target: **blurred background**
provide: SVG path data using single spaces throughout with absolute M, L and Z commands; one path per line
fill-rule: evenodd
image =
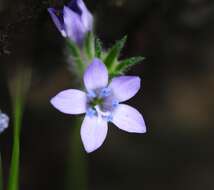
M 131 189 L 162 190 L 214 190 L 214 125 L 214 35 L 214 1 L 208 0 L 86 0 L 86 4 L 96 17 L 96 33 L 104 42 L 106 48 L 110 47 L 115 41 L 128 34 L 128 41 L 121 57 L 126 57 L 142 55 L 147 58 L 144 63 L 136 66 L 128 72 L 129 74 L 142 76 L 142 89 L 129 103 L 134 106 L 143 113 L 148 129 L 148 133 L 143 135 L 126 133 L 110 125 L 107 138 L 103 146 L 96 152 L 88 155 L 81 149 L 87 171 L 86 182 L 87 190 L 127 190 Z M 0 108 L 11 116 L 12 112 L 8 83 L 14 76 L 19 66 L 24 66 L 32 69 L 32 81 L 24 116 L 21 140 L 21 189 L 36 190 L 53 190 L 66 189 L 66 183 L 75 179 L 70 176 L 69 180 L 67 173 L 78 170 L 82 165 L 72 166 L 74 155 L 71 150 L 74 146 L 72 138 L 76 128 L 81 126 L 75 126 L 76 118 L 60 113 L 50 105 L 49 100 L 60 91 L 68 88 L 75 87 L 75 77 L 69 72 L 65 52 L 65 42 L 55 27 L 47 12 L 47 7 L 62 4 L 55 1 L 41 0 L 0 0 Z M 0 147 L 4 163 L 5 183 L 7 179 L 10 161 L 12 140 L 12 124 L 9 129 L 0 136 Z M 69 190 L 82 190 L 74 187 Z

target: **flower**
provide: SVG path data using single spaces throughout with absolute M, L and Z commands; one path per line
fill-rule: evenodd
M 82 91 L 74 89 L 65 90 L 61 92 L 51 99 L 51 103 L 55 108 L 64 113 L 73 115 L 86 113 L 86 114 L 81 127 L 81 136 L 85 149 L 88 153 L 92 152 L 100 147 L 103 143 L 106 137 L 108 128 L 107 123 L 111 122 L 116 125 L 120 129 L 128 132 L 135 133 L 146 133 L 146 128 L 145 123 L 143 117 L 136 109 L 132 107 L 121 103 L 133 97 L 137 93 L 140 88 L 140 78 L 135 76 L 122 76 L 116 77 L 112 79 L 108 86 L 108 72 L 106 67 L 99 58 L 95 58 L 85 71 L 83 79 L 87 91 L 86 93 Z
M 67 37 L 76 43 L 81 44 L 82 44 L 83 41 L 87 32 L 92 31 L 93 25 L 93 17 L 89 11 L 88 10 L 83 1 L 84 0 L 73 0 L 67 5 L 69 6 L 64 6 L 63 9 L 59 10 L 54 8 L 48 8 L 48 11 L 51 17 L 57 28 L 61 33 L 63 37 Z
M 9 121 L 9 117 L 5 114 L 0 111 L 0 133 L 1 133 L 8 127 Z

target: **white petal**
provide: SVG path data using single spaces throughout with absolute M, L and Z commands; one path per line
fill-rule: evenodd
M 103 143 L 107 135 L 107 129 L 108 131 L 107 122 L 104 120 L 98 120 L 98 118 L 96 117 L 90 117 L 86 116 L 84 119 L 84 120 L 81 127 L 81 136 L 85 150 L 89 153 L 93 152 L 94 151 L 100 147 Z
M 64 113 L 69 114 L 81 114 L 86 112 L 87 97 L 85 92 L 79 91 L 81 90 L 70 89 L 61 92 L 51 99 L 51 103 L 55 108 Z
M 130 106 L 124 104 L 120 104 L 115 110 L 113 114 L 113 118 L 112 122 L 119 128 L 122 130 L 133 133 L 144 133 L 146 132 L 146 128 L 144 120 L 142 115 L 134 108 Z
M 84 82 L 85 86 L 88 91 L 106 87 L 108 83 L 108 71 L 106 67 L 102 61 L 100 59 L 96 58 L 95 58 L 90 65 L 89 65 L 84 74 Z
M 109 86 L 110 89 L 112 89 L 114 95 L 120 103 L 121 102 L 125 101 L 133 97 L 139 91 L 140 87 L 140 83 L 141 81 L 139 77 L 133 76 L 119 76 L 121 77 L 117 77 L 113 78 Z

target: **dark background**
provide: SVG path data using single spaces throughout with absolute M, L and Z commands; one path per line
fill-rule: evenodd
M 110 126 L 108 135 L 104 145 L 96 152 L 88 155 L 83 152 L 84 157 L 88 165 L 88 190 L 127 190 L 131 189 L 164 190 L 214 190 L 214 143 L 213 139 L 214 105 L 214 1 L 210 0 L 100 0 L 87 0 L 86 4 L 96 17 L 96 33 L 104 41 L 105 47 L 109 47 L 117 40 L 128 34 L 128 41 L 122 55 L 124 57 L 142 55 L 147 57 L 146 61 L 130 70 L 129 74 L 142 76 L 142 87 L 140 93 L 129 102 L 143 113 L 148 129 L 148 133 L 143 135 L 129 134 L 119 130 L 115 126 Z M 68 169 L 68 162 L 72 162 L 72 154 L 70 156 L 71 142 L 75 118 L 58 112 L 49 104 L 49 99 L 61 90 L 75 86 L 75 77 L 68 72 L 64 46 L 64 40 L 56 29 L 47 12 L 47 7 L 59 4 L 53 1 L 37 0 L 0 0 L 0 108 L 11 116 L 11 102 L 7 83 L 16 73 L 17 69 L 21 65 L 32 69 L 32 82 L 25 111 L 21 138 L 22 142 L 21 153 L 21 190 L 55 190 L 64 189 L 65 180 Z M 0 136 L 0 144 L 4 163 L 5 183 L 7 179 L 10 160 L 12 140 L 12 122 L 9 129 Z

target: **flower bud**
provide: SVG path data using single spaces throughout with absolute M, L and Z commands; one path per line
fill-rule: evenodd
M 93 25 L 93 17 L 92 15 L 87 8 L 84 3 L 83 0 L 72 0 L 67 6 L 65 5 L 62 9 L 48 8 L 48 11 L 52 19 L 58 30 L 59 30 L 63 37 L 66 37 L 73 41 L 79 45 L 81 45 L 82 44 L 86 34 L 90 31 L 92 31 Z

